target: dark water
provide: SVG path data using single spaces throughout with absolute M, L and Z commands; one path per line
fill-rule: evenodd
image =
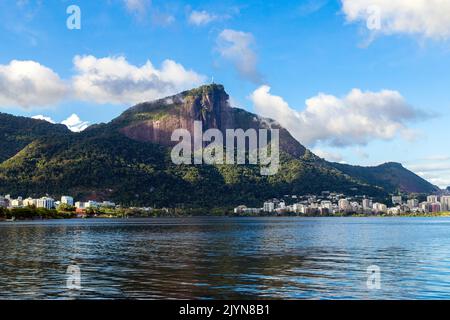
M 34 222 L 0 222 L 0 298 L 12 299 L 105 298 L 179 298 L 226 299 L 237 298 L 346 299 L 374 299 L 411 298 L 415 299 L 450 298 L 450 219 L 444 218 L 188 218 L 182 219 L 112 220 L 73 220 Z M 70 290 L 66 288 L 67 266 L 77 264 L 81 271 L 81 290 Z M 367 288 L 367 267 L 377 264 L 381 271 L 381 289 Z

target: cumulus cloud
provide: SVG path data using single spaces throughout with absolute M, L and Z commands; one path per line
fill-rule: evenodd
M 232 62 L 241 76 L 244 78 L 257 83 L 261 83 L 261 76 L 257 69 L 257 56 L 253 49 L 255 42 L 254 36 L 250 33 L 228 29 L 224 29 L 219 35 L 217 41 L 217 49 L 223 58 Z
M 445 188 L 450 185 L 450 156 L 438 155 L 434 155 L 423 159 L 419 159 L 416 163 L 405 165 L 408 169 L 413 171 L 423 178 L 440 187 Z
M 390 140 L 400 135 L 404 138 L 411 138 L 413 131 L 406 126 L 408 122 L 424 116 L 408 104 L 398 91 L 384 90 L 378 92 L 362 91 L 358 89 L 353 89 L 345 96 L 341 98 L 321 93 L 307 100 L 306 107 L 303 111 L 297 111 L 291 108 L 283 98 L 271 94 L 269 86 L 263 85 L 252 93 L 250 97 L 253 102 L 256 111 L 263 116 L 276 120 L 283 126 L 289 130 L 297 140 L 309 146 L 315 146 L 318 142 L 338 147 L 356 145 L 365 145 L 373 139 Z
M 61 124 L 65 125 L 69 128 L 68 129 L 74 132 L 80 132 L 84 130 L 89 126 L 89 122 L 81 120 L 78 115 L 74 114 L 73 114 L 61 122 Z M 53 124 L 57 123 L 50 117 L 42 115 L 37 115 L 32 117 L 34 119 L 43 120 Z
M 379 11 L 379 29 L 372 31 L 385 34 L 405 34 L 420 35 L 427 38 L 440 39 L 448 39 L 450 36 L 450 21 L 449 17 L 450 7 L 450 1 L 446 0 L 357 0 L 342 0 L 342 9 L 348 22 L 361 22 L 365 23 Z
M 343 162 L 343 158 L 341 154 L 340 153 L 328 151 L 316 148 L 312 150 L 314 154 L 315 154 L 320 157 L 329 161 L 336 162 Z
M 204 10 L 200 11 L 193 10 L 190 14 L 188 18 L 188 22 L 193 25 L 200 26 L 205 25 L 219 18 L 218 17 L 218 16 L 207 12 L 207 11 Z
M 38 115 L 30 117 L 34 119 L 46 121 L 53 124 L 55 123 L 51 118 L 43 115 Z
M 141 15 L 144 15 L 147 11 L 151 4 L 151 0 L 124 0 L 125 5 L 128 11 Z
M 187 70 L 180 64 L 172 60 L 165 60 L 159 69 L 155 67 L 149 60 L 142 66 L 136 66 L 129 63 L 123 56 L 115 57 L 97 58 L 93 56 L 75 56 L 74 63 L 77 74 L 73 77 L 73 87 L 76 95 L 79 99 L 103 104 L 107 103 L 116 104 L 124 104 L 137 103 L 152 100 L 176 93 L 203 84 L 206 77 L 191 70 Z
M 54 71 L 34 61 L 22 61 L 14 60 L 6 65 L 0 65 L 0 107 L 21 107 L 26 108 L 43 106 L 47 106 L 58 103 L 67 93 L 68 89 L 66 85 Z

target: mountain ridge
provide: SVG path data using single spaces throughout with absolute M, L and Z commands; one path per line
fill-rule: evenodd
M 318 193 L 324 190 L 367 195 L 380 198 L 399 191 L 412 192 L 419 191 L 424 193 L 436 191 L 436 187 L 401 166 L 395 165 L 399 179 L 377 179 L 374 172 L 391 173 L 393 165 L 378 167 L 355 167 L 332 163 L 318 157 L 291 136 L 289 132 L 273 120 L 267 119 L 229 105 L 229 98 L 222 85 L 204 86 L 151 102 L 142 103 L 128 109 L 109 123 L 94 125 L 80 133 L 72 133 L 57 125 L 45 124 L 42 130 L 33 131 L 24 139 L 8 144 L 0 166 L 0 192 L 26 196 L 46 193 L 56 196 L 69 193 L 80 199 L 110 199 L 126 205 L 187 206 L 207 207 L 212 205 L 229 206 L 245 203 L 255 205 L 268 198 L 292 194 Z M 264 177 L 259 175 L 259 165 L 206 165 L 202 166 L 174 165 L 170 159 L 170 134 L 172 129 L 185 128 L 192 131 L 192 121 L 202 121 L 203 129 L 214 128 L 224 130 L 231 128 L 254 129 L 271 127 L 280 129 L 280 169 L 277 175 Z M 21 137 L 26 130 L 24 126 L 43 126 L 41 120 L 12 118 L 17 124 L 14 130 L 7 126 L 1 126 L 5 116 L 0 115 L 0 134 Z M 407 183 L 400 183 L 407 178 Z

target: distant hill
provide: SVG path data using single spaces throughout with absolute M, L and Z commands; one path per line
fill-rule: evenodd
M 385 190 L 392 193 L 402 192 L 417 193 L 431 193 L 439 191 L 438 187 L 433 185 L 421 177 L 403 167 L 400 163 L 389 162 L 378 166 L 370 167 L 354 166 L 336 163 L 331 164 L 340 171 L 367 183 L 381 187 Z
M 288 131 L 274 121 L 230 106 L 228 102 L 228 97 L 222 85 L 208 85 L 155 101 L 136 105 L 109 123 L 92 126 L 80 133 L 72 133 L 63 126 L 50 124 L 43 121 L 0 114 L 0 135 L 8 140 L 1 155 L 0 174 L 0 193 L 10 193 L 23 196 L 48 194 L 57 197 L 63 194 L 70 194 L 81 199 L 110 199 L 125 205 L 198 206 L 205 207 L 234 206 L 240 204 L 261 205 L 261 201 L 273 197 L 281 197 L 286 194 L 298 194 L 315 193 L 326 190 L 354 194 L 364 194 L 382 198 L 397 190 L 408 192 L 428 192 L 435 187 L 399 165 L 388 164 L 373 168 L 355 167 L 331 163 L 319 158 L 293 138 Z M 261 176 L 258 165 L 174 165 L 170 158 L 170 135 L 174 129 L 184 128 L 192 132 L 194 120 L 202 121 L 203 129 L 216 128 L 222 131 L 237 128 L 280 128 L 281 165 L 278 174 L 271 176 Z
M 48 136 L 71 134 L 69 130 L 66 126 L 58 124 L 52 124 L 46 121 L 24 117 L 20 117 L 2 113 L 0 113 L 0 162 L 2 162 L 16 154 L 31 142 L 39 138 Z

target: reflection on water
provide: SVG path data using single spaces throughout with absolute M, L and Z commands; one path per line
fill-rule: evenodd
M 450 219 L 444 218 L 188 218 L 180 219 L 76 220 L 0 223 L 0 264 L 2 273 L 0 279 L 0 298 L 12 299 L 103 298 L 164 298 L 239 299 L 258 298 L 321 299 L 336 298 L 341 299 L 450 298 Z M 66 289 L 67 271 L 68 265 L 78 265 L 81 270 L 81 291 Z M 366 287 L 367 269 L 371 264 L 381 267 L 381 290 L 371 290 Z

